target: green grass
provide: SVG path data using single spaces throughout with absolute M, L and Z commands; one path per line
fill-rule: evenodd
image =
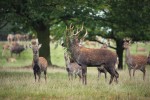
M 44 99 L 53 100 L 57 100 L 59 99 L 64 100 L 68 99 L 69 100 L 75 100 L 73 99 L 82 100 L 146 100 L 150 99 L 150 89 L 149 85 L 150 81 L 150 73 L 147 73 L 146 77 L 146 81 L 142 81 L 142 73 L 138 71 L 137 71 L 135 76 L 136 77 L 131 80 L 129 78 L 128 72 L 127 70 L 121 71 L 119 71 L 120 76 L 118 84 L 114 83 L 111 85 L 108 84 L 109 80 L 109 77 L 105 83 L 104 75 L 102 75 L 100 80 L 98 82 L 97 77 L 97 72 L 96 68 L 88 68 L 88 74 L 87 78 L 88 83 L 86 86 L 81 84 L 81 82 L 79 82 L 78 78 L 72 81 L 68 80 L 66 71 L 63 69 L 57 69 L 49 68 L 48 71 L 48 79 L 47 83 L 45 83 L 43 74 L 42 73 L 41 81 L 40 83 L 36 82 L 35 84 L 32 69 L 1 69 L 0 72 L 0 99 L 3 100 L 5 99 L 8 100 L 24 99 L 31 100 L 35 99 L 38 100 Z M 150 72 L 150 69 L 147 71 Z
M 65 69 L 57 68 L 48 68 L 48 76 L 47 83 L 45 83 L 43 73 L 42 74 L 41 81 L 40 83 L 36 82 L 35 84 L 34 79 L 33 72 L 32 68 L 23 68 L 21 67 L 31 65 L 32 61 L 32 53 L 31 49 L 29 49 L 23 52 L 20 57 L 13 55 L 15 56 L 17 61 L 12 63 L 6 61 L 6 57 L 10 57 L 8 50 L 7 53 L 4 57 L 1 56 L 1 52 L 2 48 L 1 45 L 5 43 L 4 42 L 0 42 L 0 100 L 19 100 L 17 99 L 24 100 L 58 100 L 76 100 L 74 99 L 81 100 L 150 100 L 150 66 L 147 66 L 146 80 L 144 81 L 143 82 L 142 76 L 142 72 L 136 70 L 135 77 L 130 80 L 129 76 L 128 71 L 127 69 L 120 71 L 119 72 L 119 83 L 117 84 L 113 82 L 112 86 L 108 84 L 109 82 L 110 76 L 108 73 L 108 78 L 106 82 L 105 81 L 104 76 L 103 74 L 98 82 L 97 77 L 97 69 L 95 68 L 88 67 L 87 76 L 87 82 L 88 82 L 86 86 L 79 82 L 78 78 L 72 81 L 68 81 L 67 73 Z M 65 65 L 63 54 L 64 54 L 64 49 L 60 46 L 57 47 L 59 48 L 55 48 L 55 44 L 51 44 L 51 59 L 53 64 L 59 66 L 64 67 Z M 132 54 L 136 54 L 137 52 L 135 50 L 136 45 L 134 43 L 131 47 L 131 52 Z M 144 46 L 149 50 L 150 45 L 149 44 L 145 46 L 143 43 L 139 45 Z M 140 52 L 138 52 L 138 53 L 147 55 L 148 51 L 144 53 Z
M 28 66 L 32 64 L 32 58 L 33 60 L 32 52 L 31 48 L 29 48 L 26 50 L 22 52 L 20 58 L 17 54 L 17 57 L 14 53 L 13 56 L 16 60 L 16 62 L 9 62 L 5 59 L 10 58 L 10 51 L 8 50 L 7 49 L 5 53 L 3 57 L 2 55 L 2 45 L 6 44 L 6 42 L 0 42 L 0 59 L 1 57 L 0 62 L 0 67 L 19 67 Z M 56 47 L 55 49 L 56 44 L 52 44 L 50 45 L 51 47 L 51 58 L 52 64 L 62 67 L 63 67 L 65 66 L 64 57 L 63 58 L 64 52 L 64 48 L 63 50 L 62 46 L 58 45 L 57 49 Z

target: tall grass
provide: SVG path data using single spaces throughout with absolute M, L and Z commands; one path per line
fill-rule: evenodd
M 48 71 L 48 80 L 46 84 L 44 80 L 44 76 L 42 73 L 41 82 L 34 82 L 34 78 L 33 76 L 32 69 L 10 69 L 4 69 L 0 70 L 0 98 L 1 100 L 6 99 L 12 100 L 21 99 L 28 99 L 26 100 L 34 99 L 39 100 L 43 99 L 54 100 L 75 100 L 73 99 L 81 100 L 79 99 L 86 100 L 137 100 L 146 100 L 150 99 L 150 89 L 149 85 L 150 81 L 150 74 L 149 72 L 146 76 L 146 80 L 144 82 L 142 79 L 142 73 L 138 72 L 137 72 L 135 77 L 131 81 L 129 78 L 128 72 L 127 70 L 123 71 L 119 71 L 120 76 L 119 78 L 119 82 L 118 84 L 114 83 L 111 85 L 108 84 L 109 80 L 108 78 L 106 82 L 105 81 L 104 76 L 103 74 L 98 82 L 97 77 L 97 72 L 96 68 L 88 68 L 88 73 L 87 80 L 88 78 L 88 83 L 87 85 L 83 85 L 79 82 L 78 78 L 74 80 L 70 81 L 68 80 L 66 71 L 62 69 L 55 69 L 49 68 Z M 147 71 L 150 72 L 150 70 Z

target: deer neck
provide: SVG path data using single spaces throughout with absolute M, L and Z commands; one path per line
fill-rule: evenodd
M 126 51 L 126 56 L 125 54 L 126 58 L 126 59 L 130 59 L 131 58 L 130 49 L 131 48 L 127 48 Z
M 78 60 L 77 59 L 80 54 L 80 46 L 77 44 L 73 44 L 75 45 L 71 45 L 69 49 L 70 49 L 71 55 L 72 56 L 74 60 Z
M 33 57 L 33 61 L 34 63 L 38 63 L 39 61 L 39 55 L 38 54 L 34 54 Z

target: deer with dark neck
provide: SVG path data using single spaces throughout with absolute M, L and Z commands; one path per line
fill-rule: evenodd
M 76 62 L 80 65 L 81 65 L 82 69 L 82 80 L 83 84 L 87 84 L 87 67 L 89 66 L 94 67 L 98 67 L 102 65 L 103 65 L 105 69 L 109 72 L 111 76 L 109 84 L 111 84 L 115 76 L 116 80 L 117 83 L 117 77 L 118 79 L 119 75 L 115 68 L 115 66 L 117 59 L 117 55 L 111 51 L 106 49 L 101 49 L 87 48 L 79 45 L 78 34 L 78 33 L 82 31 L 83 28 L 81 28 L 78 32 L 78 28 L 77 31 L 74 35 L 75 30 L 74 32 L 73 27 L 71 27 L 71 24 L 69 29 L 67 29 L 67 34 L 66 32 L 67 39 L 65 40 L 69 41 L 65 43 L 68 43 L 68 50 L 70 51 L 71 55 Z
M 124 45 L 123 46 L 125 50 L 126 54 L 125 55 L 125 60 L 128 66 L 129 74 L 131 80 L 131 69 L 133 69 L 133 77 L 134 75 L 136 70 L 141 70 L 143 73 L 143 80 L 145 80 L 145 76 L 146 70 L 145 68 L 148 63 L 149 65 L 148 61 L 148 57 L 147 57 L 143 55 L 131 55 L 130 52 L 130 40 L 125 39 L 124 41 Z
M 36 44 L 37 45 L 32 45 L 33 55 L 33 61 L 32 65 L 34 73 L 35 81 L 36 82 L 37 77 L 36 76 L 40 77 L 39 78 L 38 81 L 40 81 L 41 73 L 42 72 L 44 71 L 45 79 L 46 82 L 47 75 L 46 77 L 47 72 L 47 68 L 48 64 L 46 59 L 43 57 L 39 57 L 39 50 L 41 47 L 41 43 L 40 45 Z

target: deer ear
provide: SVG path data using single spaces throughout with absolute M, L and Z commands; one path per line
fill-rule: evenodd
M 39 44 L 38 47 L 38 49 L 40 49 L 42 45 L 43 44 Z

